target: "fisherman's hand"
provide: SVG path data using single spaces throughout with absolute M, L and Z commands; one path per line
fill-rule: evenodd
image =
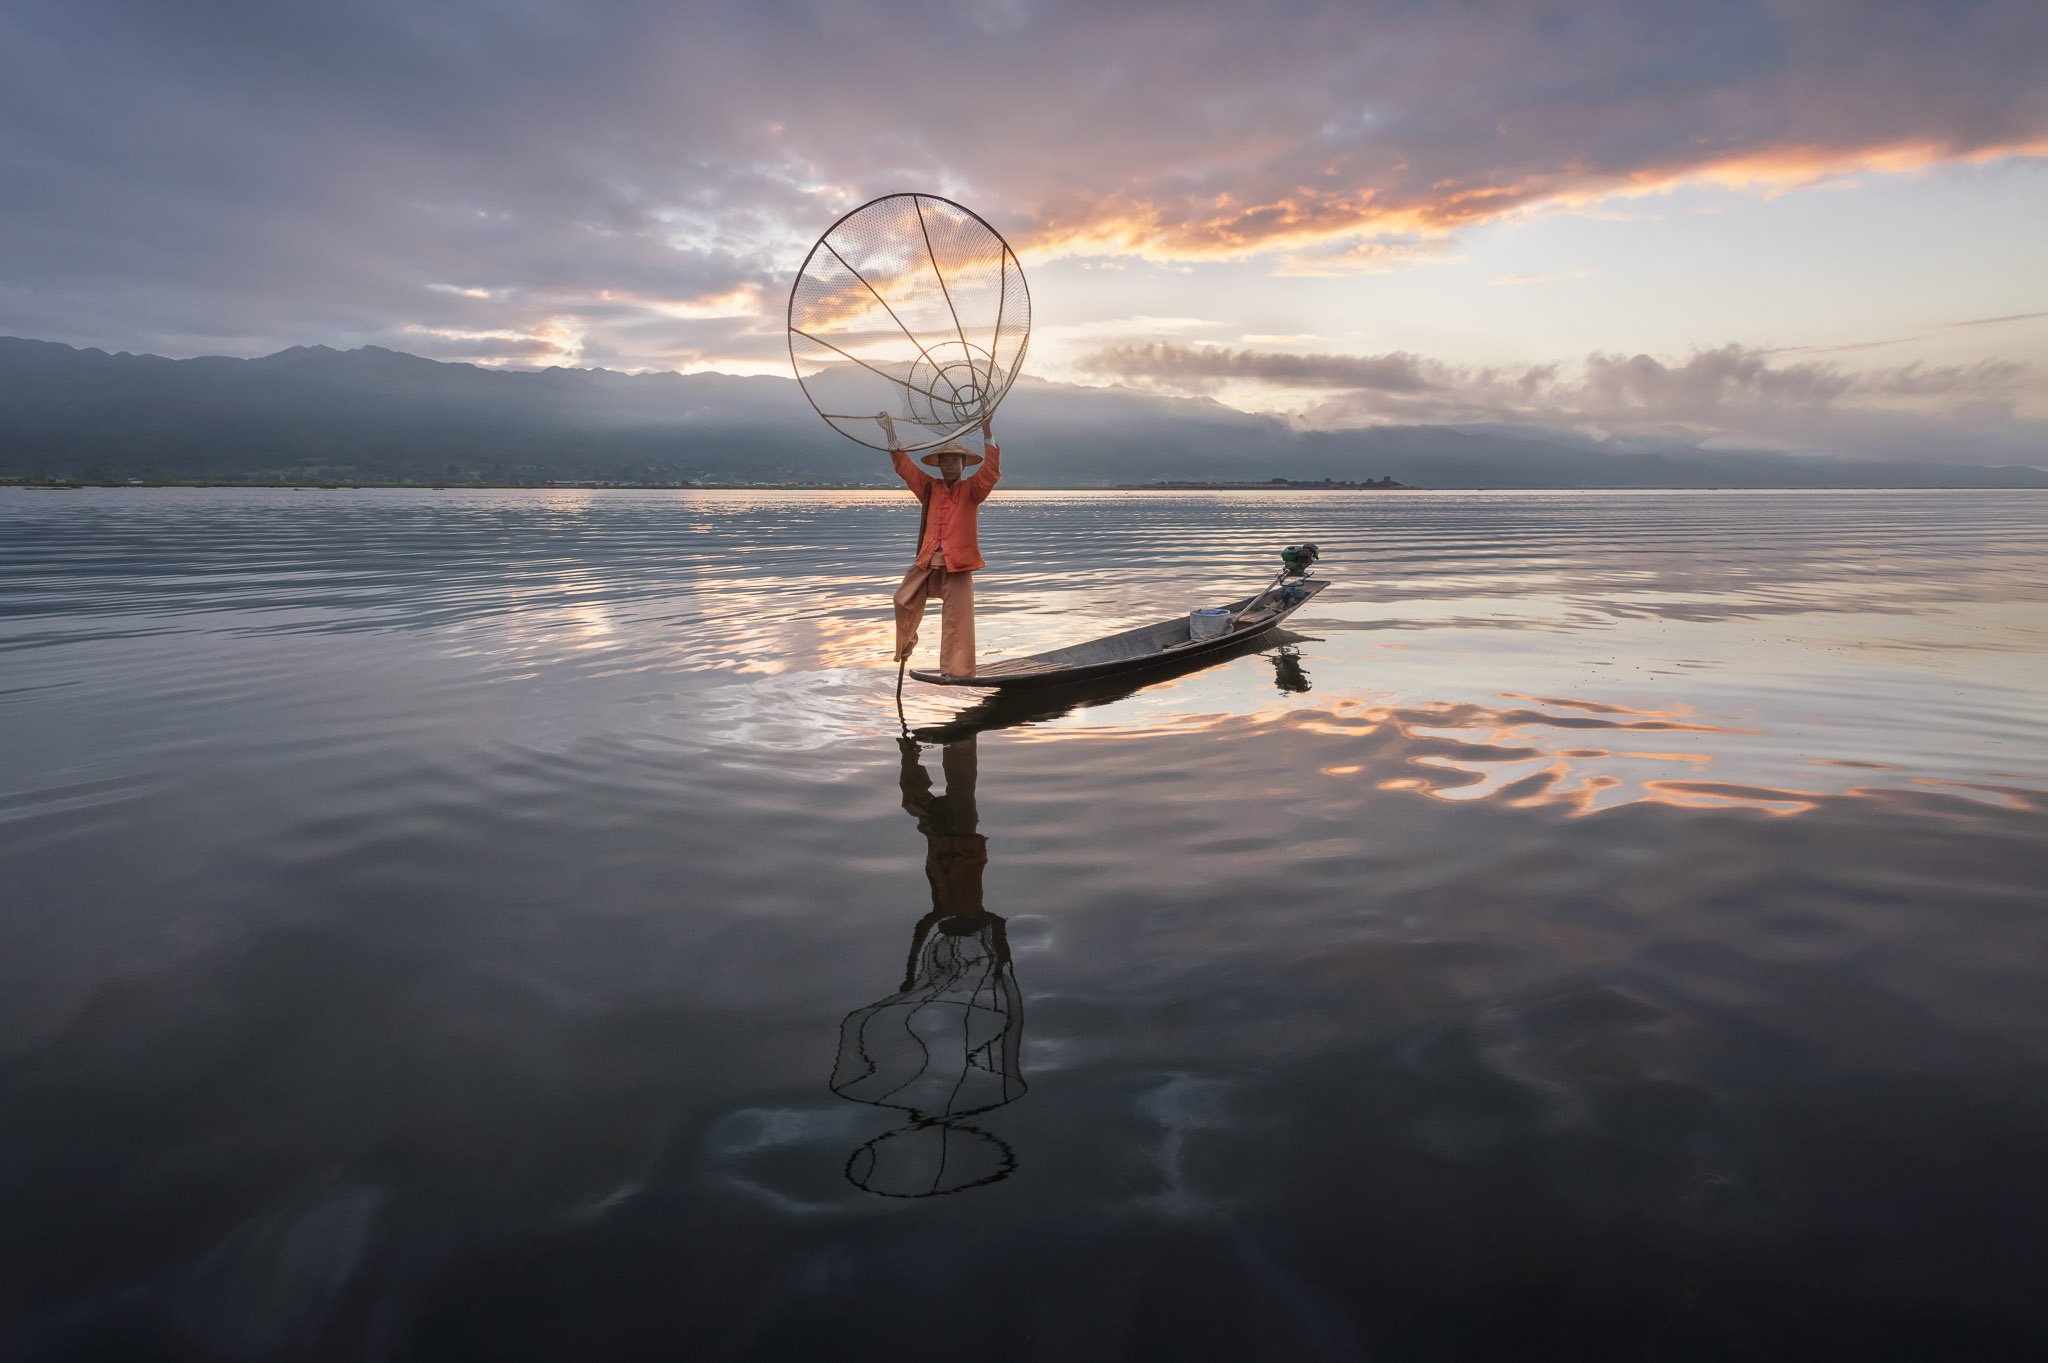
M 893 420 L 886 412 L 877 413 L 875 418 L 881 426 L 886 439 L 892 450 L 896 448 L 898 444 Z
M 984 444 L 990 443 L 993 439 L 992 434 L 992 418 L 985 415 L 980 424 Z

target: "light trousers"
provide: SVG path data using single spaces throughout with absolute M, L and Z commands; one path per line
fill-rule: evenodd
M 942 566 L 911 566 L 894 596 L 896 631 L 896 661 L 907 659 L 916 645 L 927 600 L 936 595 L 941 602 L 940 670 L 948 675 L 967 676 L 974 673 L 975 639 L 974 635 L 972 571 L 947 572 Z

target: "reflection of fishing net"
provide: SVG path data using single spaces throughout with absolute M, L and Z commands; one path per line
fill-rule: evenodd
M 875 415 L 886 411 L 896 422 L 898 443 L 907 450 L 929 449 L 974 427 L 993 413 L 1019 372 L 1028 342 L 1031 305 L 1021 266 L 1005 241 L 982 218 L 947 200 L 924 194 L 896 194 L 872 201 L 842 218 L 815 244 L 792 287 L 788 315 L 790 353 L 797 377 L 810 401 L 833 427 L 855 441 L 882 450 L 889 446 Z
M 950 1120 L 1000 1107 L 1026 1091 L 1019 1060 L 1022 1034 L 1021 996 L 1009 969 L 995 958 L 991 928 L 962 932 L 944 927 L 928 941 L 909 989 L 854 1012 L 845 1019 L 830 1087 L 843 1098 L 907 1112 L 912 1124 L 861 1146 L 848 1162 L 847 1176 L 866 1190 L 893 1196 L 922 1196 L 959 1190 L 1006 1176 L 1015 1159 L 999 1138 Z
M 944 1119 L 971 1115 L 1011 1102 L 1026 1090 L 1018 1060 L 1022 1029 L 1020 993 L 1008 969 L 997 965 L 985 930 L 971 935 L 934 934 L 924 951 L 920 971 L 909 989 L 852 1013 L 845 1019 L 831 1086 L 841 1096 L 864 1103 L 902 1109 L 922 1118 Z
M 911 1198 L 953 1193 L 999 1181 L 1016 1169 L 1016 1157 L 1008 1145 L 993 1134 L 958 1122 L 919 1122 L 887 1133 L 859 1147 L 847 1161 L 845 1176 L 863 1190 L 885 1196 Z

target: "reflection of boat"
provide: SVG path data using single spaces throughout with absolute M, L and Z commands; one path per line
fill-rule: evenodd
M 1279 582 L 1262 592 L 1228 604 L 1229 622 L 1225 631 L 1211 638 L 1192 638 L 1189 617 L 1184 616 L 1051 651 L 988 663 L 971 676 L 953 677 L 935 671 L 915 670 L 908 675 L 931 684 L 993 688 L 1043 687 L 1165 667 L 1237 647 L 1272 630 L 1329 584 L 1322 579 Z
M 1275 671 L 1275 683 L 1279 690 L 1288 693 L 1305 693 L 1313 688 L 1303 664 L 1298 650 L 1292 646 L 1292 640 L 1302 636 L 1290 636 L 1290 642 L 1284 642 L 1273 656 Z
M 1285 629 L 1266 630 L 1230 640 L 1224 648 L 1164 661 L 1140 672 L 1111 674 L 1059 684 L 994 691 L 943 722 L 918 727 L 911 736 L 923 743 L 946 744 L 981 733 L 1057 719 L 1074 711 L 1117 703 L 1147 686 L 1277 647 L 1275 685 L 1284 692 L 1309 689 L 1298 655 L 1288 653 L 1290 648 L 1310 638 Z

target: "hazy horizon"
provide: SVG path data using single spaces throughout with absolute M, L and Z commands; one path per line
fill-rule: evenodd
M 569 479 L 656 483 L 884 483 L 891 479 L 878 453 L 836 436 L 815 417 L 790 376 L 629 374 L 590 368 L 508 371 L 377 348 L 294 347 L 255 359 L 215 356 L 179 360 L 0 336 L 0 477 L 28 480 L 533 483 Z M 1109 486 L 1166 481 L 1374 480 L 1388 476 L 1413 487 L 1908 487 L 2048 485 L 2048 474 L 2020 450 L 1996 466 L 1929 457 L 1874 460 L 1777 452 L 1651 436 L 1597 438 L 1527 426 L 1390 426 L 1319 430 L 1208 400 L 1125 386 L 1084 387 L 1031 379 L 1012 392 L 997 420 L 1013 456 L 1012 486 Z

